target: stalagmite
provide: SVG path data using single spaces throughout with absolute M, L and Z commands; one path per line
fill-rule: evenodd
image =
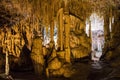
M 5 75 L 9 75 L 9 62 L 8 58 L 9 54 L 8 56 L 8 51 L 6 51 L 6 60 L 5 71 Z

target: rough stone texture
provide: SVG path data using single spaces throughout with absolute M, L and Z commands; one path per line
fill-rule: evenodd
M 8 50 L 10 55 L 15 55 L 13 56 L 19 57 L 20 55 L 21 50 L 23 46 L 25 43 L 22 36 L 21 35 L 21 34 L 17 27 L 19 26 L 16 26 L 12 27 L 12 29 L 10 28 L 6 29 L 8 28 L 5 28 L 1 29 L 1 39 L 0 37 L 1 45 L 2 49 L 3 47 L 2 52 L 5 53 L 6 49 L 6 45 L 7 47 L 7 52 Z M 7 34 L 6 32 L 7 30 Z
M 58 53 L 57 51 L 57 55 L 60 59 L 64 59 L 65 57 L 65 51 L 59 51 Z
M 84 22 L 83 22 L 72 16 L 71 17 L 71 21 L 73 21 L 73 23 L 71 23 L 71 30 L 70 35 L 71 33 L 70 38 L 70 44 L 71 52 L 74 58 L 81 58 L 85 57 L 89 55 L 91 51 L 91 43 L 90 39 L 87 35 L 84 30 L 85 27 Z
M 35 72 L 37 75 L 41 75 L 43 73 L 44 59 L 42 51 L 42 41 L 40 37 L 38 37 L 33 40 L 33 44 L 32 48 L 31 57 L 33 64 Z
M 49 61 L 48 68 L 51 69 L 56 69 L 54 70 L 61 68 L 62 64 L 61 63 L 58 59 L 59 58 L 54 58 L 50 63 Z
M 59 69 L 53 70 L 50 72 L 51 77 L 52 76 L 57 76 L 55 77 L 59 76 L 57 77 L 63 76 L 67 78 L 69 78 L 75 73 L 75 69 L 72 68 L 74 67 L 70 64 L 66 64 L 62 65 Z

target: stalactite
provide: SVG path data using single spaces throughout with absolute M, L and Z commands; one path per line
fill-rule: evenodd
M 104 17 L 104 30 L 105 42 L 109 41 L 110 39 L 110 35 L 109 22 L 109 15 L 106 14 Z
M 109 21 L 110 25 L 109 23 L 110 33 L 110 38 L 112 38 L 112 29 L 113 25 L 112 20 L 113 16 L 112 12 L 112 8 L 110 8 L 110 10 L 109 15 L 110 13 L 109 17 L 110 16 L 109 20 L 110 22 Z
M 114 28 L 114 10 L 112 8 L 112 12 L 111 21 L 111 38 L 113 38 Z
M 36 28 L 37 34 L 39 30 L 39 19 L 37 18 L 36 24 Z M 39 35 L 40 34 L 38 34 L 38 35 Z

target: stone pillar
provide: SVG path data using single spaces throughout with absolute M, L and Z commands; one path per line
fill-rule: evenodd
M 65 56 L 66 62 L 70 62 L 70 44 L 69 46 L 70 42 L 70 38 L 69 40 L 70 34 L 70 17 L 68 13 L 65 13 L 65 52 L 66 50 Z
M 69 11 L 69 7 L 68 3 L 69 5 L 68 0 L 64 0 L 64 5 L 65 3 L 64 10 L 64 15 L 65 23 L 64 21 L 65 33 L 65 58 L 66 62 L 70 63 L 71 62 L 70 59 L 70 55 L 71 57 L 70 52 L 70 38 L 69 40 L 70 34 L 70 18 Z
M 60 50 L 63 50 L 63 39 L 64 41 L 63 36 L 63 27 L 64 29 L 63 24 L 64 24 L 63 21 L 63 8 L 59 9 L 59 10 L 57 14 L 58 27 L 58 45 L 60 48 Z
M 60 11 L 60 19 L 59 23 L 60 33 L 59 31 L 60 37 L 60 50 L 63 50 L 63 7 Z
M 55 41 L 54 40 L 54 20 L 52 20 L 51 23 L 50 28 L 50 32 L 51 42 Z

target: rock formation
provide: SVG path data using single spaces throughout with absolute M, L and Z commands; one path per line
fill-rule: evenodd
M 94 11 L 95 12 L 100 16 L 104 16 L 104 39 L 105 37 L 104 51 L 103 58 L 110 61 L 110 60 L 114 59 L 114 62 L 111 62 L 111 64 L 120 65 L 119 57 L 120 53 L 120 40 L 119 42 L 120 34 L 120 1 L 118 0 L 100 0 L 96 1 L 92 0 L 16 0 L 0 0 L 0 53 L 0 68 L 1 68 L 6 65 L 2 62 L 6 59 L 3 57 L 8 51 L 8 57 L 6 58 L 10 58 L 9 62 L 6 64 L 10 64 L 10 69 L 18 68 L 25 69 L 29 67 L 29 66 L 33 66 L 34 67 L 34 71 L 38 76 L 44 73 L 48 76 L 46 77 L 55 76 L 59 76 L 70 77 L 73 73 L 74 75 L 74 71 L 72 68 L 72 60 L 84 58 L 89 56 L 91 52 L 91 35 L 89 38 L 85 32 L 86 25 L 86 21 Z M 55 41 L 54 36 L 57 35 L 57 39 L 55 43 Z M 109 27 L 111 22 L 111 33 Z M 89 22 L 90 27 L 91 27 L 91 23 Z M 55 34 L 55 28 L 57 29 Z M 91 28 L 88 30 L 91 31 Z M 114 22 L 113 20 L 114 17 Z

